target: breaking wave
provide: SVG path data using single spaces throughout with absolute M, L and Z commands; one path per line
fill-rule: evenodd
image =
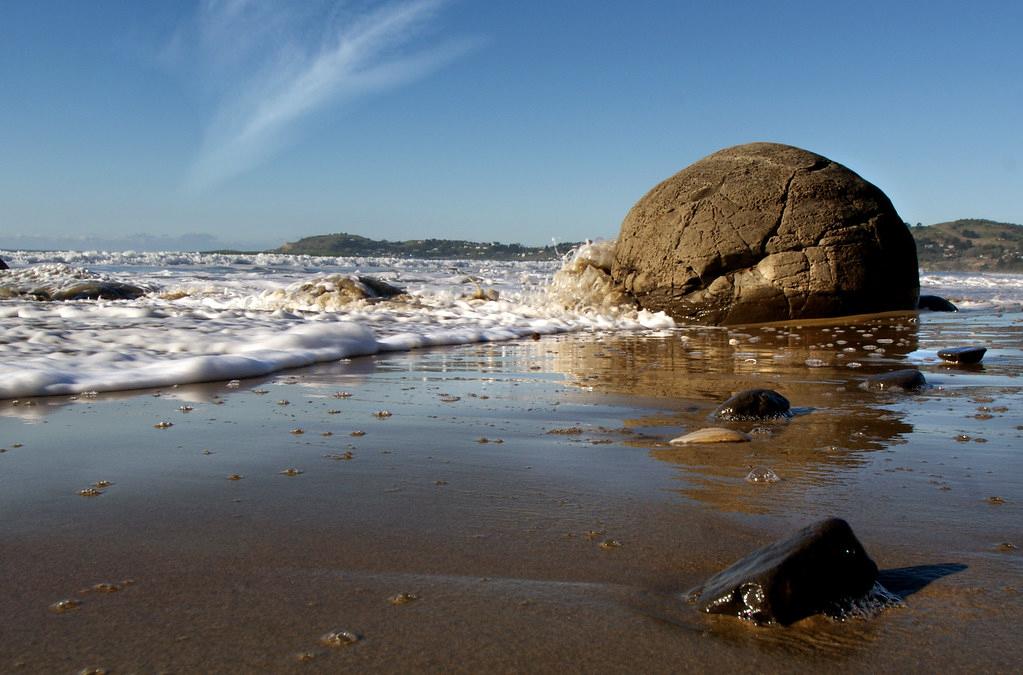
M 514 339 L 528 336 L 591 330 L 637 330 L 669 328 L 675 323 L 667 316 L 607 303 L 607 292 L 584 293 L 566 280 L 580 269 L 584 275 L 597 248 L 569 259 L 559 284 L 550 284 L 559 264 L 544 262 L 442 261 L 380 258 L 313 258 L 268 254 L 241 257 L 216 254 L 154 253 L 4 253 L 12 268 L 0 272 L 0 318 L 6 327 L 0 346 L 0 399 L 142 388 L 260 376 L 283 369 L 380 352 Z M 84 284 L 108 289 L 103 293 L 60 295 Z M 140 292 L 117 295 L 111 291 L 131 287 Z

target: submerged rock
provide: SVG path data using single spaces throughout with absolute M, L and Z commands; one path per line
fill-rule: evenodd
M 354 280 L 369 290 L 369 293 L 365 293 L 364 289 L 359 289 L 366 297 L 379 298 L 389 298 L 404 294 L 406 290 L 377 278 L 365 275 L 357 275 Z
M 958 364 L 975 364 L 981 361 L 987 350 L 986 347 L 968 346 L 962 347 L 948 348 L 937 351 L 938 356 L 945 361 Z
M 43 291 L 36 291 L 32 293 L 37 299 L 57 301 L 102 299 L 107 300 L 129 300 L 138 298 L 146 294 L 147 290 L 138 286 L 121 282 L 105 281 L 83 281 L 51 292 Z
M 920 295 L 918 303 L 918 309 L 946 312 L 958 312 L 957 306 L 942 297 L 933 295 Z
M 736 430 L 718 427 L 709 427 L 700 429 L 679 437 L 669 440 L 670 444 L 675 445 L 681 445 L 709 443 L 748 442 L 752 440 L 751 435 Z
M 878 569 L 855 536 L 847 522 L 837 518 L 829 518 L 807 527 L 788 538 L 754 551 L 689 593 L 689 600 L 706 613 L 729 614 L 758 623 L 777 623 L 788 625 L 811 615 L 827 611 L 846 601 L 859 598 L 870 592 L 877 578 Z
M 711 415 L 716 418 L 733 421 L 742 420 L 759 420 L 791 417 L 790 404 L 786 398 L 777 392 L 769 389 L 751 389 L 736 393 L 719 406 Z
M 926 377 L 919 371 L 914 369 L 903 369 L 869 377 L 863 384 L 866 389 L 886 390 L 899 389 L 905 391 L 912 391 L 927 387 Z
M 477 285 L 476 290 L 462 295 L 461 297 L 466 300 L 497 301 L 499 298 L 499 293 L 496 289 L 488 288 L 484 288 L 478 284 Z
M 693 164 L 659 184 L 635 204 L 622 223 L 611 271 L 613 281 L 649 311 L 663 311 L 678 320 L 717 324 L 735 324 L 916 309 L 919 291 L 916 245 L 910 231 L 882 191 L 842 165 L 806 150 L 774 143 L 751 143 L 721 150 Z
M 267 307 L 289 310 L 314 308 L 320 311 L 332 311 L 346 307 L 355 302 L 374 302 L 403 295 L 406 290 L 371 276 L 350 274 L 331 274 L 317 276 L 309 280 L 296 282 L 287 287 L 265 292 L 261 297 Z
M 137 298 L 153 291 L 154 289 L 116 280 L 104 275 L 92 272 L 86 269 L 58 263 L 44 263 L 7 271 L 0 282 L 0 299 L 20 298 L 45 301 L 92 300 L 98 299 L 111 300 L 128 300 Z

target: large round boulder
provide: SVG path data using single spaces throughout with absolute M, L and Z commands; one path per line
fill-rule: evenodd
M 679 320 L 715 324 L 735 324 L 916 309 L 919 289 L 916 247 L 911 233 L 882 191 L 842 165 L 802 149 L 774 143 L 751 143 L 721 150 L 693 164 L 656 186 L 629 211 L 622 225 L 612 268 L 612 279 L 648 310 L 663 311 Z

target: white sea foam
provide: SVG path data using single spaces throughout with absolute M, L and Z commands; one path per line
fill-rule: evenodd
M 549 289 L 549 294 L 552 300 L 567 308 L 590 307 L 598 307 L 607 312 L 616 312 L 631 304 L 627 296 L 614 285 L 611 279 L 611 269 L 614 252 L 614 239 L 605 241 L 589 242 L 577 248 L 568 256 L 562 268 L 555 273 Z
M 675 325 L 666 315 L 574 302 L 573 307 L 548 292 L 549 280 L 560 264 L 547 262 L 438 261 L 379 258 L 318 258 L 265 254 L 244 257 L 193 253 L 3 252 L 13 269 L 0 273 L 0 287 L 23 290 L 31 286 L 65 287 L 70 279 L 100 279 L 144 286 L 148 294 L 133 300 L 41 302 L 22 296 L 0 301 L 0 316 L 6 325 L 0 343 L 0 399 L 165 386 L 173 384 L 250 377 L 299 366 L 379 352 L 520 338 L 527 335 L 589 330 L 660 330 Z M 356 276 L 366 274 L 405 289 L 405 295 L 381 302 Z M 345 290 L 362 286 L 366 300 Z M 481 292 L 497 300 L 471 299 Z
M 987 310 L 1016 312 L 1023 311 L 1023 274 L 984 273 L 932 272 L 920 274 L 921 293 L 941 296 L 946 298 L 958 306 L 960 310 Z

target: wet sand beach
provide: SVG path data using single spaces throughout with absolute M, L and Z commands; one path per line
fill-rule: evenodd
M 0 571 L 5 591 L 0 607 L 0 671 L 74 672 L 97 667 L 112 672 L 586 672 L 807 671 L 811 670 L 1013 672 L 1023 656 L 1017 637 L 1023 603 L 1023 387 L 1023 325 L 1019 316 L 924 313 L 726 329 L 688 329 L 631 335 L 577 334 L 372 356 L 280 373 L 273 377 L 134 392 L 0 401 Z M 847 519 L 903 605 L 844 621 L 817 616 L 784 628 L 701 614 L 684 601 L 684 592 L 760 546 L 831 514 Z M 724 424 L 753 436 L 749 443 L 674 446 L 668 440 L 710 425 L 709 413 L 734 391 L 754 387 L 774 388 L 790 400 L 797 414 L 788 422 Z M 865 377 L 902 368 L 920 369 L 930 386 L 917 393 L 865 390 Z M 981 366 L 952 366 L 937 359 L 937 349 L 967 344 L 989 348 Z M 747 481 L 752 469 L 772 470 L 778 482 Z

